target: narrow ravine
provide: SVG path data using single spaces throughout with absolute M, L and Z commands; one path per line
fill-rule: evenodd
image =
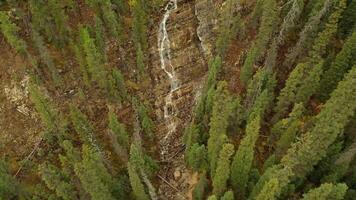
M 170 83 L 170 90 L 168 94 L 165 98 L 164 113 L 164 119 L 168 130 L 165 136 L 160 140 L 161 148 L 161 160 L 167 159 L 168 152 L 166 143 L 170 136 L 176 131 L 177 123 L 175 119 L 178 111 L 177 108 L 173 102 L 173 94 L 179 87 L 179 82 L 174 69 L 174 66 L 172 65 L 170 51 L 171 51 L 170 47 L 170 43 L 169 36 L 167 30 L 167 22 L 170 16 L 171 12 L 177 9 L 177 0 L 170 0 L 166 6 L 164 15 L 159 27 L 158 38 L 158 48 L 160 59 L 161 68 L 165 72 Z

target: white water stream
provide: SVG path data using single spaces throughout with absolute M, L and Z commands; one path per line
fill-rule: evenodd
M 159 27 L 158 38 L 158 48 L 160 59 L 161 66 L 162 70 L 166 73 L 170 83 L 170 90 L 168 94 L 165 98 L 164 113 L 164 119 L 168 130 L 161 142 L 164 146 L 161 150 L 162 157 L 167 153 L 164 147 L 168 138 L 176 131 L 177 124 L 176 123 L 175 117 L 177 113 L 177 109 L 173 102 L 173 94 L 179 87 L 179 82 L 177 77 L 173 66 L 171 62 L 170 47 L 170 43 L 169 36 L 167 30 L 167 22 L 170 16 L 171 12 L 177 9 L 177 0 L 170 0 L 166 6 L 164 15 Z

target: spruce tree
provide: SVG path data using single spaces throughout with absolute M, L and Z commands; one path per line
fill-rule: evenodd
M 26 55 L 27 53 L 27 46 L 24 40 L 20 38 L 19 34 L 18 33 L 20 32 L 20 28 L 10 20 L 10 18 L 6 12 L 4 11 L 0 11 L 0 29 L 7 41 L 17 52 L 23 55 Z
M 136 46 L 136 49 L 138 49 L 138 45 L 142 45 L 141 46 L 143 53 L 148 47 L 148 42 L 147 29 L 148 31 L 147 24 L 148 19 L 147 16 L 147 7 L 144 5 L 146 4 L 144 0 L 132 0 L 131 3 L 132 9 L 133 25 L 132 23 L 133 35 L 133 39 Z
M 195 186 L 193 192 L 193 200 L 204 200 L 205 196 L 206 196 L 208 187 L 209 187 L 208 180 L 206 177 L 206 172 L 202 172 L 204 173 L 200 174 L 198 183 Z
M 344 199 L 345 194 L 348 188 L 346 184 L 338 184 L 334 185 L 329 183 L 324 183 L 326 184 L 323 184 L 318 188 L 310 190 L 308 193 L 304 194 L 302 200 L 326 200 L 331 199 L 336 200 L 340 200 Z
M 321 82 L 321 86 L 320 90 L 322 99 L 325 100 L 329 98 L 331 92 L 337 87 L 337 83 L 342 79 L 345 73 L 352 67 L 353 63 L 356 58 L 356 31 L 352 33 L 352 34 L 346 41 L 343 46 L 341 50 L 337 55 L 334 61 L 329 68 L 322 76 Z
M 224 196 L 221 197 L 221 200 L 234 200 L 234 195 L 233 191 L 229 190 L 230 191 L 225 192 Z
M 196 143 L 192 145 L 187 155 L 187 162 L 190 167 L 197 171 L 205 170 L 208 168 L 207 159 L 207 152 L 204 144 L 200 145 L 197 143 Z
M 94 39 L 90 37 L 89 32 L 87 28 L 81 28 L 80 33 L 80 35 L 82 43 L 82 48 L 84 52 L 85 58 L 87 65 L 87 69 L 92 81 L 96 81 L 102 89 L 106 89 L 108 85 L 107 84 L 107 75 L 103 65 L 103 58 L 96 46 L 95 43 Z
M 41 91 L 37 85 L 32 84 L 29 88 L 30 96 L 31 101 L 33 102 L 36 110 L 40 116 L 42 122 L 46 128 L 46 129 L 50 134 L 48 138 L 45 138 L 51 140 L 53 136 L 57 138 L 59 141 L 63 140 L 66 134 L 65 133 L 65 127 L 66 125 L 63 118 Z
M 295 177 L 303 177 L 312 170 L 315 165 L 326 155 L 328 147 L 335 141 L 337 137 L 341 136 L 345 127 L 350 121 L 355 112 L 356 106 L 355 102 L 356 100 L 356 84 L 354 84 L 356 77 L 356 68 L 355 65 L 339 84 L 332 94 L 330 99 L 325 103 L 324 107 L 316 117 L 314 127 L 308 132 L 296 143 L 294 143 L 285 156 L 282 158 L 281 163 L 278 167 L 274 169 L 273 173 L 269 175 L 269 179 L 277 178 L 280 183 L 279 187 L 283 188 L 290 183 L 291 179 Z M 266 178 L 262 179 L 256 184 L 262 186 L 266 182 Z M 287 180 L 282 182 L 280 174 L 291 174 L 282 177 Z M 280 190 L 276 190 L 275 196 L 280 196 Z
M 227 182 L 230 176 L 230 168 L 231 158 L 234 153 L 234 147 L 232 144 L 226 143 L 228 144 L 224 144 L 219 154 L 219 159 L 217 165 L 216 171 L 212 181 L 213 190 L 213 194 L 214 194 L 218 197 L 222 196 L 227 189 Z
M 242 139 L 238 149 L 233 159 L 231 166 L 231 181 L 236 197 L 240 198 L 244 198 L 247 184 L 249 177 L 250 172 L 253 162 L 254 158 L 254 154 L 255 144 L 258 138 L 260 129 L 260 117 L 258 116 L 251 121 L 250 121 L 246 128 L 246 136 Z
M 16 181 L 10 173 L 8 165 L 3 159 L 0 159 L 0 199 L 11 199 L 17 196 L 18 192 L 18 185 Z
M 263 189 L 260 194 L 256 199 L 257 200 L 274 200 L 276 199 L 274 195 L 276 191 L 279 187 L 278 186 L 278 180 L 276 179 L 271 179 L 266 185 Z
M 276 25 L 276 20 L 278 16 L 278 11 L 277 4 L 275 0 L 263 0 L 263 10 L 261 22 L 261 26 L 259 27 L 259 31 L 255 42 L 250 49 L 248 53 L 244 64 L 241 70 L 240 75 L 240 79 L 243 84 L 247 84 L 253 74 L 253 70 L 255 62 L 257 61 L 264 55 L 269 41 Z
M 83 145 L 82 152 L 82 162 L 76 163 L 74 168 L 76 174 L 79 178 L 82 185 L 86 192 L 90 195 L 92 199 L 105 200 L 113 200 L 114 198 L 112 195 L 112 189 L 113 181 L 111 176 L 105 166 L 101 155 L 94 149 L 87 145 Z
M 146 194 L 144 186 L 139 176 L 135 167 L 129 162 L 128 161 L 127 166 L 130 179 L 131 188 L 132 188 L 135 199 L 140 200 L 149 200 L 149 196 Z
M 41 35 L 34 29 L 32 29 L 32 39 L 38 51 L 41 58 L 45 63 L 47 66 L 49 70 L 49 74 L 50 74 L 55 86 L 59 87 L 60 86 L 63 84 L 57 69 L 52 58 L 49 54 L 49 50 L 47 48 Z
M 228 126 L 228 120 L 231 112 L 231 97 L 226 87 L 227 87 L 226 82 L 221 82 L 218 87 L 216 93 L 214 97 L 214 104 L 212 114 L 210 121 L 210 126 L 208 143 L 207 147 L 208 151 L 208 158 L 210 166 L 211 175 L 214 177 L 217 165 L 219 153 L 221 149 L 223 144 L 226 143 L 227 137 L 226 133 Z
M 109 127 L 112 132 L 116 135 L 118 143 L 127 150 L 128 150 L 130 142 L 129 137 L 126 131 L 124 124 L 121 124 L 118 120 L 114 112 L 110 111 L 109 111 L 108 115 L 109 121 Z
M 111 36 L 121 41 L 123 40 L 123 29 L 121 23 L 117 20 L 120 19 L 114 11 L 112 7 L 113 7 L 111 0 L 104 0 L 100 2 L 102 15 L 105 23 L 109 30 Z
M 64 176 L 62 172 L 55 166 L 51 164 L 43 164 L 39 166 L 39 172 L 43 181 L 45 182 L 47 187 L 51 190 L 55 191 L 56 195 L 61 198 L 65 200 L 74 200 L 78 199 L 77 193 L 74 186 L 70 181 L 69 177 Z
M 95 24 L 94 28 L 95 36 L 95 44 L 98 48 L 98 51 L 99 49 L 101 56 L 102 54 L 105 62 L 107 60 L 106 55 L 106 49 L 105 51 L 106 46 L 105 41 L 106 43 L 105 36 L 105 31 L 103 23 L 99 16 L 95 16 Z

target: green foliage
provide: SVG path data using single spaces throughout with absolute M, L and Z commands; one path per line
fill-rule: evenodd
M 138 71 L 141 77 L 144 74 L 146 66 L 145 68 L 145 59 L 143 51 L 140 44 L 138 44 L 136 50 L 136 63 Z
M 33 102 L 36 110 L 39 114 L 43 124 L 45 125 L 47 131 L 51 133 L 50 137 L 46 139 L 52 140 L 52 135 L 58 139 L 60 141 L 64 139 L 65 133 L 65 127 L 66 125 L 62 117 L 40 90 L 37 85 L 32 85 L 29 87 L 30 97 L 31 101 Z
M 224 144 L 219 154 L 219 157 L 215 174 L 212 181 L 213 190 L 213 194 L 214 194 L 218 197 L 222 196 L 227 189 L 227 182 L 230 176 L 230 168 L 231 158 L 234 153 L 234 147 L 232 144 L 226 143 L 228 144 Z
M 260 118 L 261 117 L 257 116 L 247 125 L 246 130 L 246 136 L 242 139 L 238 149 L 233 159 L 231 167 L 231 182 L 234 190 L 237 197 L 244 198 L 247 184 L 249 178 L 249 174 L 253 163 L 254 158 L 254 154 L 255 144 L 258 138 L 260 129 Z
M 109 111 L 108 115 L 109 119 L 109 125 L 108 125 L 111 131 L 116 135 L 118 143 L 124 147 L 126 149 L 128 149 L 130 142 L 129 137 L 125 129 L 125 126 L 119 122 L 114 112 L 110 111 Z
M 47 66 L 49 70 L 49 72 L 54 83 L 56 87 L 63 85 L 62 81 L 59 74 L 58 75 L 58 71 L 56 68 L 53 60 L 49 54 L 49 52 L 47 48 L 41 35 L 34 29 L 32 29 L 32 39 L 38 51 L 41 58 L 45 63 Z
M 309 99 L 316 91 L 318 89 L 319 85 L 320 76 L 322 71 L 322 61 L 314 66 L 312 63 L 304 63 L 298 64 L 294 70 L 292 71 L 287 80 L 284 88 L 281 90 L 276 107 L 274 109 L 276 113 L 272 120 L 275 122 L 282 118 L 287 114 L 290 109 L 290 107 L 296 103 L 301 103 L 305 104 Z
M 234 13 L 236 7 L 237 1 L 232 0 L 228 0 L 225 4 L 225 6 L 223 7 L 221 20 L 222 24 L 219 28 L 219 32 L 216 43 L 216 48 L 217 54 L 223 57 L 231 42 L 236 36 L 237 34 L 243 26 L 243 23 L 241 17 L 239 13 L 235 16 Z
M 334 185 L 329 183 L 325 183 L 327 184 L 323 184 L 318 188 L 310 190 L 309 192 L 303 195 L 303 200 L 326 200 L 331 199 L 336 200 L 340 200 L 344 199 L 345 194 L 347 190 L 347 188 L 346 184 L 338 184 Z
M 198 183 L 195 186 L 193 192 L 193 200 L 204 200 L 205 197 L 207 193 L 207 190 L 209 185 L 208 183 L 208 179 L 206 177 L 206 173 L 204 172 L 201 174 L 200 174 Z
M 207 157 L 207 151 L 205 147 L 205 145 L 199 145 L 198 143 L 194 143 L 189 150 L 188 154 L 187 155 L 187 161 L 188 165 L 192 167 L 194 170 L 198 171 L 205 170 L 208 168 Z
M 225 192 L 224 196 L 221 197 L 221 200 L 234 200 L 234 195 L 233 191 L 229 190 L 230 191 Z
M 104 0 L 102 1 L 98 1 L 100 2 L 99 4 L 101 8 L 101 11 L 103 19 L 105 23 L 109 30 L 111 36 L 121 41 L 123 40 L 123 29 L 121 23 L 116 19 L 120 19 L 114 11 L 112 7 L 114 7 L 113 6 L 110 0 Z
M 87 28 L 81 28 L 80 33 L 80 35 L 82 43 L 82 47 L 87 65 L 87 73 L 89 74 L 91 82 L 92 81 L 96 81 L 102 89 L 106 89 L 108 85 L 107 84 L 107 74 L 104 68 L 103 63 L 103 57 L 98 50 L 95 44 L 95 43 L 94 39 L 90 37 L 89 32 Z
M 70 108 L 70 117 L 75 130 L 80 137 L 81 141 L 89 145 L 94 148 L 100 153 L 100 149 L 94 135 L 94 130 L 91 124 L 86 115 L 79 110 L 80 109 L 73 105 Z
M 256 199 L 257 200 L 274 200 L 276 199 L 274 195 L 278 189 L 279 188 L 278 181 L 277 179 L 271 179 L 266 185 L 263 189 L 260 194 Z
M 356 59 L 356 32 L 352 32 L 354 33 L 348 38 L 344 44 L 342 49 L 337 55 L 334 61 L 331 65 L 329 69 L 322 75 L 320 93 L 321 91 L 321 97 L 323 100 L 327 100 L 329 98 L 330 94 L 336 87 L 338 82 L 341 81 L 344 76 L 345 73 L 351 68 L 353 63 Z
M 225 82 L 221 82 L 218 86 L 216 93 L 214 97 L 214 104 L 212 114 L 210 121 L 210 126 L 208 143 L 207 147 L 208 151 L 208 159 L 210 164 L 210 168 L 212 177 L 214 177 L 217 165 L 219 153 L 221 149 L 223 144 L 226 143 L 227 137 L 226 133 L 228 126 L 228 121 L 229 117 L 232 112 L 231 107 L 231 102 L 232 98 L 227 90 L 227 86 Z
M 293 48 L 291 48 L 289 52 L 286 56 L 286 58 L 284 62 L 284 66 L 289 67 L 290 67 L 294 64 L 296 60 L 300 58 L 303 53 L 312 46 L 313 42 L 312 42 L 316 36 L 316 33 L 319 28 L 320 25 L 323 17 L 328 14 L 329 9 L 333 6 L 333 1 L 329 0 L 326 0 L 321 8 L 318 8 L 318 11 L 309 18 L 302 31 L 300 32 L 298 40 L 296 44 Z M 322 1 L 318 1 L 319 3 Z
M 106 54 L 105 47 L 106 49 L 105 38 L 105 32 L 103 23 L 99 16 L 95 16 L 95 24 L 94 28 L 95 36 L 95 44 L 100 52 L 101 55 L 103 55 L 105 61 L 107 58 L 106 59 Z
M 101 155 L 94 149 L 87 145 L 83 145 L 82 154 L 82 162 L 76 163 L 74 168 L 76 174 L 79 178 L 82 185 L 86 192 L 90 195 L 92 199 L 105 200 L 111 200 L 115 198 L 111 195 L 113 180 L 111 176 L 105 166 L 102 159 Z
M 342 16 L 342 13 L 346 6 L 346 0 L 339 0 L 339 2 L 337 2 L 333 12 L 329 17 L 327 22 L 323 31 L 319 33 L 317 38 L 314 42 L 310 55 L 311 58 L 316 59 L 320 59 L 321 56 L 325 54 L 326 49 L 331 37 L 335 35 L 337 31 L 339 21 Z
M 67 177 L 55 166 L 51 164 L 43 164 L 39 166 L 39 172 L 43 181 L 45 182 L 47 187 L 51 190 L 55 191 L 56 195 L 61 198 L 65 200 L 73 200 L 78 199 L 77 194 L 77 193 L 74 186 L 70 181 L 69 177 Z
M 11 175 L 9 170 L 8 165 L 4 160 L 0 159 L 0 199 L 11 199 L 17 196 L 18 191 L 17 190 L 18 185 L 16 181 Z
M 50 0 L 46 1 L 42 0 L 30 0 L 29 4 L 32 17 L 32 24 L 35 29 L 46 36 L 48 40 L 52 42 L 59 47 L 63 47 L 67 43 L 69 39 L 70 29 L 67 24 L 68 18 L 65 13 L 61 6 L 60 2 L 56 0 Z
M 137 110 L 140 122 L 141 127 L 145 135 L 146 135 L 151 139 L 153 139 L 154 136 L 153 133 L 154 124 L 150 116 L 149 115 L 149 111 L 147 107 L 143 104 L 141 102 L 138 106 Z
M 145 193 L 145 189 L 135 168 L 129 161 L 127 165 L 128 167 L 128 171 L 130 179 L 131 189 L 132 187 L 133 193 L 134 195 L 137 200 L 149 200 L 149 198 L 147 194 Z
M 148 42 L 147 29 L 148 31 L 147 24 L 148 19 L 147 16 L 147 7 L 144 5 L 146 4 L 144 0 L 132 0 L 132 14 L 133 20 L 132 25 L 133 33 L 133 39 L 136 46 L 136 49 L 138 49 L 138 45 L 141 45 L 142 51 L 145 51 L 148 47 Z
M 255 62 L 259 60 L 265 53 L 270 39 L 276 25 L 276 21 L 278 14 L 277 4 L 275 0 L 263 0 L 263 10 L 261 22 L 261 26 L 259 27 L 259 31 L 255 42 L 250 49 L 248 53 L 244 64 L 241 70 L 240 79 L 242 83 L 247 84 L 253 74 L 253 70 Z
M 20 28 L 10 20 L 10 18 L 6 12 L 4 11 L 0 11 L 0 29 L 7 41 L 17 52 L 24 55 L 27 54 L 27 46 L 24 40 L 20 38 L 19 34 L 18 33 L 20 32 Z
M 288 173 L 292 174 L 283 176 L 287 180 L 280 184 L 281 189 L 282 188 L 287 185 L 294 176 L 302 177 L 312 170 L 315 165 L 326 155 L 328 147 L 335 141 L 338 136 L 342 135 L 344 129 L 354 114 L 356 107 L 355 100 L 356 102 L 356 85 L 353 83 L 356 78 L 356 67 L 353 67 L 351 70 L 339 84 L 332 94 L 330 99 L 326 103 L 320 113 L 316 117 L 315 125 L 308 133 L 304 134 L 302 138 L 289 149 L 286 155 L 282 159 L 278 169 L 271 174 L 269 179 L 276 178 L 281 182 L 281 174 Z M 276 192 L 275 197 L 281 194 Z

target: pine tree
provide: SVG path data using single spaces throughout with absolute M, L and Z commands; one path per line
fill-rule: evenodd
M 333 1 L 331 0 L 325 0 L 324 4 L 320 10 L 308 19 L 308 21 L 305 25 L 302 31 L 300 32 L 298 40 L 296 44 L 289 52 L 286 56 L 286 58 L 284 62 L 284 66 L 292 67 L 295 62 L 301 55 L 305 50 L 305 49 L 309 49 L 313 42 L 312 42 L 316 36 L 316 33 L 315 33 L 318 29 L 321 23 L 323 17 L 327 14 L 329 10 L 333 5 Z
M 269 41 L 276 25 L 276 21 L 278 14 L 277 4 L 275 0 L 263 0 L 263 10 L 261 22 L 261 26 L 259 28 L 259 32 L 256 38 L 255 42 L 250 49 L 248 53 L 244 64 L 241 70 L 240 79 L 242 83 L 247 84 L 249 80 L 253 74 L 253 68 L 256 61 L 257 61 L 264 55 Z
M 99 147 L 94 134 L 94 130 L 91 124 L 86 115 L 81 112 L 76 106 L 72 105 L 70 108 L 70 116 L 75 130 L 80 137 L 81 141 L 89 145 L 94 148 L 97 152 L 101 152 L 100 147 Z
M 18 195 L 18 185 L 16 181 L 12 176 L 10 173 L 8 166 L 8 165 L 4 160 L 0 159 L 0 199 L 11 199 Z
M 279 187 L 282 188 L 289 184 L 293 177 L 302 177 L 312 170 L 314 165 L 315 165 L 326 155 L 328 147 L 335 141 L 338 136 L 341 136 L 345 127 L 349 122 L 352 116 L 354 115 L 356 107 L 355 100 L 356 102 L 356 84 L 354 84 L 356 77 L 356 69 L 355 65 L 339 84 L 332 94 L 330 99 L 325 103 L 324 107 L 316 117 L 315 125 L 310 131 L 303 135 L 303 137 L 289 149 L 286 155 L 282 158 L 281 163 L 273 172 L 271 176 L 270 174 L 268 179 L 277 178 L 280 183 Z M 267 180 L 261 178 L 257 185 L 262 185 Z M 280 194 L 278 189 L 275 196 L 281 195 Z M 280 178 L 287 179 L 282 182 Z M 282 176 L 281 174 L 291 174 Z
M 112 4 L 110 0 L 104 0 L 104 1 L 100 3 L 101 7 L 103 18 L 109 30 L 111 36 L 121 41 L 123 40 L 123 33 L 122 26 L 118 20 L 119 18 L 112 8 Z
M 141 46 L 140 43 L 137 45 L 136 52 L 136 61 L 137 69 L 139 73 L 140 77 L 141 76 L 145 73 L 145 59 L 143 51 Z
M 140 104 L 137 109 L 141 127 L 144 133 L 151 139 L 153 139 L 154 136 L 153 133 L 154 124 L 150 116 L 149 115 L 149 111 L 144 104 L 140 103 Z
M 113 200 L 114 198 L 112 195 L 112 189 L 113 181 L 111 176 L 107 170 L 103 162 L 101 155 L 94 149 L 86 145 L 83 145 L 82 154 L 82 162 L 76 163 L 74 168 L 76 174 L 79 178 L 82 185 L 86 192 L 89 193 L 92 199 L 105 200 Z
M 198 171 L 205 170 L 208 168 L 207 159 L 207 152 L 204 144 L 202 145 L 198 145 L 200 144 L 196 143 L 192 145 L 187 155 L 187 161 L 188 165 L 192 167 L 194 170 Z
M 53 21 L 55 25 L 56 31 L 54 35 L 51 36 L 55 38 L 56 38 L 56 42 L 57 46 L 62 47 L 66 44 L 69 38 L 70 31 L 69 27 L 67 23 L 68 18 L 65 13 L 61 6 L 60 2 L 57 0 L 49 0 L 47 1 L 48 11 L 50 11 L 46 14 L 52 15 Z
M 41 35 L 34 29 L 32 29 L 32 39 L 37 49 L 42 60 L 44 61 L 47 66 L 49 70 L 49 72 L 54 83 L 57 87 L 61 86 L 63 84 L 57 69 L 56 68 L 53 60 L 49 54 L 49 52 L 47 48 Z
M 113 69 L 112 73 L 113 85 L 115 90 L 117 91 L 120 102 L 124 101 L 129 99 L 129 95 L 126 88 L 124 76 L 122 75 L 121 71 L 117 69 Z
M 308 193 L 304 194 L 302 199 L 305 200 L 326 200 L 331 199 L 336 200 L 340 200 L 344 199 L 345 194 L 348 188 L 346 184 L 337 184 L 335 185 L 328 183 L 324 184 L 323 184 L 318 188 L 310 190 Z
M 212 114 L 210 121 L 210 126 L 208 143 L 207 147 L 208 151 L 208 158 L 212 177 L 214 177 L 217 165 L 219 153 L 221 149 L 223 144 L 226 143 L 227 137 L 226 132 L 228 125 L 228 120 L 231 113 L 231 97 L 226 88 L 227 87 L 226 82 L 221 82 L 218 87 L 216 93 L 214 97 L 214 104 Z
M 116 135 L 118 143 L 126 149 L 128 150 L 130 142 L 129 137 L 125 129 L 125 126 L 119 122 L 114 112 L 110 111 L 109 111 L 108 115 L 109 119 L 109 127 L 112 132 Z
M 292 111 L 289 115 L 289 117 L 280 121 L 273 126 L 271 131 L 273 136 L 276 138 L 279 138 L 276 144 L 276 146 L 275 155 L 278 160 L 282 158 L 282 157 L 287 151 L 296 138 L 298 131 L 299 133 L 301 123 L 300 119 L 303 115 L 305 109 L 303 105 L 303 104 L 298 103 L 300 104 L 295 104 L 295 105 Z
M 0 11 L 0 29 L 7 41 L 17 52 L 23 55 L 26 55 L 27 53 L 27 46 L 24 40 L 20 38 L 21 37 L 17 34 L 20 32 L 20 28 L 10 20 L 10 18 L 6 13 L 5 11 Z
M 236 195 L 239 198 L 244 198 L 247 184 L 249 178 L 249 174 L 253 163 L 254 157 L 254 152 L 255 144 L 258 138 L 260 129 L 260 117 L 258 116 L 251 121 L 250 121 L 246 128 L 246 136 L 242 140 L 236 153 L 233 159 L 231 166 L 231 182 Z
M 107 84 L 107 75 L 103 65 L 103 58 L 102 56 L 97 49 L 94 39 L 90 37 L 89 32 L 87 28 L 81 28 L 80 33 L 80 35 L 82 43 L 82 47 L 85 55 L 85 59 L 87 64 L 87 69 L 92 81 L 96 81 L 102 89 L 106 89 L 108 85 Z
M 276 179 L 271 179 L 266 185 L 263 189 L 264 189 L 256 199 L 257 200 L 274 200 L 276 199 L 274 195 L 279 187 L 278 186 L 278 180 Z
M 344 75 L 351 67 L 353 63 L 352 63 L 356 58 L 356 30 L 346 41 L 343 46 L 342 50 L 338 53 L 334 61 L 328 70 L 322 75 L 321 84 L 320 83 L 321 87 L 320 89 L 322 93 L 320 97 L 325 100 L 329 98 L 330 94 L 336 87 L 338 82 L 342 79 Z
M 226 143 L 228 144 L 224 144 L 219 154 L 219 159 L 217 163 L 216 171 L 212 181 L 213 190 L 213 194 L 214 194 L 218 197 L 222 196 L 227 189 L 227 182 L 230 176 L 230 168 L 231 158 L 234 153 L 234 147 L 232 144 Z
M 275 122 L 284 117 L 288 112 L 291 106 L 297 103 L 306 103 L 313 94 L 315 93 L 319 86 L 320 74 L 321 76 L 323 61 L 315 65 L 311 63 L 304 63 L 298 64 L 294 70 L 292 71 L 287 80 L 285 86 L 281 91 L 279 96 L 277 99 L 278 101 L 276 107 L 274 108 L 275 114 L 272 121 Z
M 127 166 L 130 179 L 131 188 L 132 188 L 135 199 L 140 200 L 149 200 L 149 198 L 147 194 L 145 193 L 145 189 L 135 168 L 129 161 L 127 164 Z
M 144 51 L 148 48 L 147 29 L 148 31 L 147 24 L 148 19 L 147 16 L 147 7 L 144 5 L 146 4 L 144 0 L 132 0 L 131 3 L 132 9 L 133 25 L 132 23 L 133 33 L 133 39 L 137 49 L 139 44 L 140 46 L 141 44 L 142 51 Z
M 103 23 L 99 16 L 95 16 L 95 24 L 94 28 L 95 36 L 95 44 L 100 52 L 100 53 L 103 57 L 104 61 L 108 60 L 107 59 L 106 56 L 106 52 L 105 47 L 106 49 L 105 38 L 105 31 Z
M 234 200 L 234 195 L 233 191 L 229 190 L 230 191 L 225 192 L 224 196 L 221 197 L 221 200 Z
M 69 177 L 65 177 L 57 167 L 51 164 L 43 164 L 39 166 L 39 172 L 43 181 L 45 182 L 47 187 L 51 190 L 55 191 L 56 195 L 61 198 L 65 200 L 73 200 L 78 199 L 77 194 L 73 185 L 70 181 Z
M 33 102 L 37 112 L 38 112 L 41 118 L 42 122 L 45 126 L 47 131 L 51 134 L 47 139 L 52 140 L 52 134 L 60 141 L 64 139 L 65 135 L 65 127 L 66 125 L 64 121 L 62 116 L 60 114 L 53 106 L 40 90 L 37 85 L 32 85 L 29 87 L 30 97 L 31 101 Z
M 208 179 L 206 177 L 206 173 L 204 172 L 201 174 L 200 174 L 198 183 L 195 186 L 193 192 L 193 200 L 204 200 L 205 197 L 207 193 L 207 190 L 209 185 L 208 183 Z

